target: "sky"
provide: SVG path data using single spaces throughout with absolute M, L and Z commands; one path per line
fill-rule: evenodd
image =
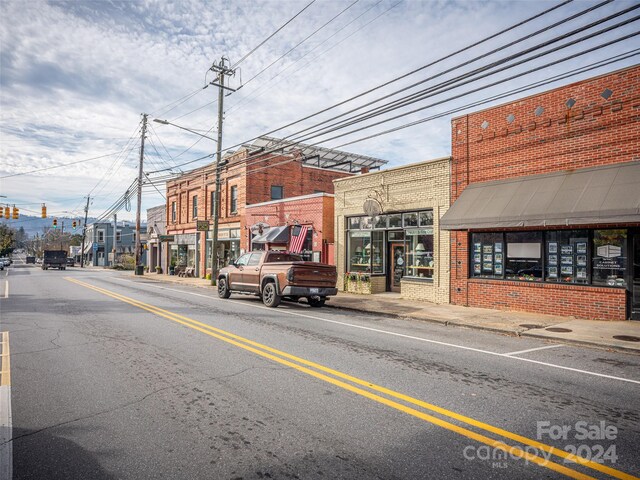
M 223 57 L 236 73 L 226 81 L 235 91 L 227 91 L 224 100 L 223 150 L 232 149 L 268 132 L 273 137 L 292 139 L 386 160 L 389 167 L 450 155 L 450 118 L 639 63 L 640 37 L 634 36 L 590 52 L 586 51 L 640 31 L 637 20 L 518 65 L 514 63 L 636 17 L 640 8 L 541 48 L 544 43 L 639 4 L 634 0 L 605 3 L 587 0 L 563 1 L 282 0 L 78 1 L 1 0 L 0 13 L 0 203 L 19 206 L 21 213 L 39 214 L 41 202 L 47 205 L 49 216 L 82 216 L 87 194 L 91 196 L 90 216 L 100 217 L 136 180 L 140 151 L 142 113 L 150 115 L 145 144 L 144 173 L 157 184 L 143 187 L 142 211 L 165 202 L 163 176 L 207 164 L 217 147 L 213 141 L 176 127 L 151 121 L 159 118 L 207 136 L 217 137 L 218 88 L 208 84 L 216 78 L 209 68 Z M 437 84 L 428 97 L 323 135 L 300 132 L 325 120 L 328 126 L 349 116 L 330 119 L 362 106 L 352 116 Z M 119 219 L 135 219 L 135 198 L 118 212 Z M 499 35 L 494 35 L 555 6 L 559 8 Z M 468 73 L 500 61 L 504 62 L 471 77 Z M 405 88 L 403 92 L 378 103 L 367 104 Z M 451 84 L 466 75 L 467 84 Z M 592 12 L 570 18 L 592 7 Z M 565 21 L 536 35 L 531 34 Z

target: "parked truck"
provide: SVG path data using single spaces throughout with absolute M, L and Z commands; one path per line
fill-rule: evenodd
M 304 297 L 311 307 L 320 307 L 324 305 L 327 297 L 337 294 L 336 282 L 337 278 L 336 267 L 322 263 L 305 261 L 298 255 L 280 251 L 260 251 L 245 253 L 229 266 L 221 269 L 217 278 L 218 292 L 219 298 L 228 298 L 234 292 L 258 295 L 262 298 L 264 304 L 269 307 L 276 307 L 284 299 L 296 301 Z
M 44 252 L 41 269 L 46 270 L 50 268 L 57 268 L 60 270 L 64 270 L 66 269 L 68 253 L 64 250 L 45 250 Z

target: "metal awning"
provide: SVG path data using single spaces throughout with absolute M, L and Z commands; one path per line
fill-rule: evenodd
M 288 243 L 289 239 L 289 225 L 274 227 L 269 228 L 266 232 L 252 240 L 252 243 L 280 243 L 284 244 Z
M 621 164 L 516 178 L 506 180 L 469 185 L 440 220 L 440 228 L 447 230 L 485 229 L 513 227 L 586 225 L 640 222 L 640 161 Z
M 351 173 L 360 171 L 361 168 L 366 167 L 370 169 L 379 169 L 388 161 L 372 157 L 317 146 L 307 145 L 302 143 L 283 140 L 267 136 L 262 136 L 257 139 L 247 148 L 257 154 L 261 151 L 268 151 L 281 152 L 282 155 L 289 155 L 294 156 L 299 155 L 303 164 L 320 168 L 346 171 Z

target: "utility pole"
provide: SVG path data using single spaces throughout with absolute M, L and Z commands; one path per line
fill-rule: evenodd
M 86 233 L 86 226 L 88 218 L 88 213 L 90 198 L 90 196 L 87 196 L 87 203 L 85 209 L 85 217 L 83 227 L 82 241 L 81 254 L 81 268 L 85 267 L 84 266 L 84 252 Z
M 217 147 L 215 186 L 213 220 L 212 245 L 212 262 L 211 285 L 216 285 L 218 269 L 218 225 L 219 215 L 220 195 L 222 160 L 222 138 L 223 116 L 224 112 L 223 108 L 224 90 L 236 91 L 235 90 L 225 86 L 225 76 L 235 74 L 235 70 L 227 67 L 225 63 L 227 59 L 223 56 L 218 64 L 213 64 L 210 70 L 218 74 L 217 79 L 218 83 L 210 82 L 211 85 L 218 86 L 219 90 L 218 95 L 218 124 Z
M 115 265 L 116 261 L 117 243 L 117 214 L 114 214 L 114 226 L 113 237 L 112 258 L 112 265 Z
M 141 258 L 140 220 L 141 212 L 142 188 L 143 165 L 144 153 L 144 146 L 147 123 L 147 114 L 143 114 L 143 123 L 141 137 L 141 143 L 139 164 L 137 200 L 136 223 L 135 261 L 135 274 L 138 275 L 140 262 Z
M 63 246 L 64 228 L 64 221 L 61 222 L 61 227 L 60 244 L 60 249 L 63 250 Z

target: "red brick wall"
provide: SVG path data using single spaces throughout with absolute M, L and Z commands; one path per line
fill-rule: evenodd
M 609 74 L 582 81 L 452 120 L 452 163 L 451 199 L 454 203 L 468 184 L 566 170 L 570 170 L 640 160 L 640 67 L 635 66 Z M 515 282 L 488 281 L 468 278 L 468 232 L 451 232 L 451 303 L 463 305 L 554 313 L 563 313 L 588 318 L 625 319 L 625 290 L 568 286 L 519 284 Z M 614 93 L 607 101 L 601 95 L 606 88 Z M 570 110 L 564 103 L 571 98 L 577 101 Z M 536 116 L 535 109 L 543 106 L 544 114 Z M 509 124 L 506 117 L 514 114 L 515 120 Z M 487 121 L 489 126 L 483 130 L 482 123 Z
M 334 203 L 334 197 L 321 195 L 308 198 L 278 202 L 265 205 L 247 206 L 245 212 L 246 224 L 250 225 L 260 222 L 265 222 L 272 226 L 299 224 L 312 226 L 314 231 L 313 241 L 314 243 L 313 250 L 325 252 L 321 261 L 333 264 L 335 259 L 326 257 L 326 243 L 333 243 Z
M 469 296 L 473 301 L 472 306 L 492 309 L 530 311 L 553 315 L 573 316 L 583 318 L 596 318 L 602 320 L 620 320 L 625 318 L 625 301 L 626 297 L 624 289 L 589 287 L 576 287 L 568 285 L 546 284 L 529 284 L 499 280 L 471 279 L 468 283 Z
M 345 172 L 326 170 L 304 166 L 292 157 L 270 154 L 267 159 L 259 157 L 246 160 L 246 151 L 243 150 L 231 157 L 227 168 L 222 171 L 221 176 L 219 228 L 224 228 L 226 224 L 241 222 L 241 248 L 247 250 L 249 246 L 248 224 L 245 212 L 246 205 L 271 201 L 271 185 L 283 185 L 285 198 L 311 194 L 320 191 L 333 194 L 333 180 L 351 175 Z M 215 166 L 213 163 L 189 172 L 175 180 L 167 182 L 167 234 L 177 234 L 195 232 L 196 222 L 192 218 L 192 196 L 198 194 L 198 220 L 212 220 L 211 211 L 211 193 L 215 191 Z M 238 210 L 235 216 L 230 214 L 230 192 L 233 185 L 238 186 Z M 171 222 L 171 201 L 177 201 L 178 218 L 175 224 Z M 322 202 L 315 207 L 321 218 L 322 214 Z M 204 271 L 205 256 L 201 254 L 201 271 Z M 204 246 L 205 234 L 201 233 L 200 243 Z M 331 211 L 330 218 L 333 225 L 333 215 Z M 316 249 L 321 250 L 321 242 Z

